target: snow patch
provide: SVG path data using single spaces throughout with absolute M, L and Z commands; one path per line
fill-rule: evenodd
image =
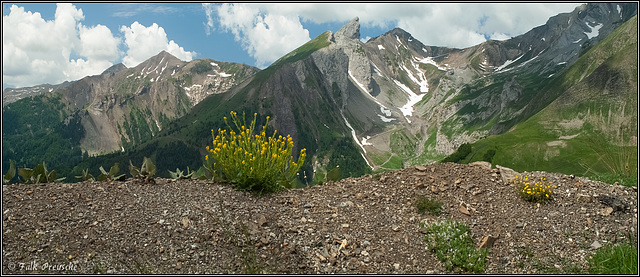
M 575 43 L 579 43 L 582 39 L 579 39 L 573 42 L 575 45 Z
M 505 61 L 505 63 L 497 68 L 496 71 L 500 71 L 508 66 L 513 63 L 517 61 L 524 56 L 524 54 L 514 60 L 509 60 Z
M 219 73 L 220 77 L 231 77 L 232 75 L 233 74 L 228 74 L 224 72 L 221 72 Z
M 620 5 L 617 5 L 617 10 L 620 15 L 621 19 L 622 18 L 621 9 Z
M 378 114 L 378 115 L 383 122 L 387 123 L 392 121 L 396 119 L 394 118 L 389 118 Z
M 49 88 L 48 92 L 52 92 L 53 90 L 53 88 Z
M 366 141 L 372 137 L 368 136 L 365 139 L 363 136 L 361 143 L 363 146 L 368 145 L 373 145 L 373 144 Z
M 162 74 L 167 67 L 168 65 L 168 60 L 165 64 L 165 65 L 161 70 L 160 74 Z
M 382 45 L 378 45 L 379 50 L 384 50 L 385 49 Z
M 544 36 L 543 38 L 541 38 L 542 41 L 546 41 L 545 40 Z
M 433 59 L 433 57 L 428 57 L 421 59 L 419 59 L 415 57 L 413 58 L 418 62 L 426 64 L 430 64 L 435 66 L 440 70 L 445 71 L 448 69 L 445 67 L 443 67 L 437 64 Z
M 428 84 L 424 74 L 419 68 L 419 66 L 412 62 L 411 62 L 414 67 L 419 74 L 418 77 L 421 79 L 419 80 L 414 76 L 412 72 L 405 67 L 404 64 L 401 66 L 407 73 L 410 79 L 420 86 L 420 92 L 424 93 L 428 92 Z
M 122 145 L 121 147 L 121 152 L 125 152 L 124 148 L 123 147 Z
M 354 140 L 358 146 L 362 149 L 365 154 L 366 152 L 366 151 L 363 144 L 361 144 L 360 140 L 358 140 L 355 130 L 353 128 L 347 120 L 345 116 L 344 115 L 343 111 L 340 111 L 342 117 L 345 123 L 350 130 Z M 366 162 L 368 166 L 372 169 L 374 169 L 366 158 L 363 153 L 360 153 L 363 158 Z
M 385 108 L 382 106 L 380 106 L 380 108 L 381 112 L 387 116 L 387 117 L 391 116 L 391 112 L 390 110 Z
M 133 76 L 135 74 L 133 73 L 129 75 L 125 78 L 129 78 Z
M 591 25 L 587 24 L 586 25 L 591 28 L 590 32 L 585 32 L 585 36 L 586 34 L 589 40 L 590 39 L 599 35 L 599 29 L 604 25 L 600 23 L 595 26 L 589 26 Z
M 362 91 L 367 92 L 368 95 L 368 91 L 364 86 L 364 85 L 359 82 L 358 81 L 352 74 L 350 71 L 351 70 L 348 70 L 348 74 L 355 83 L 359 86 Z
M 175 73 L 175 69 L 174 69 L 171 75 L 172 77 Z
M 214 63 L 215 62 L 210 62 L 211 65 L 217 67 L 219 67 L 218 64 Z
M 424 95 L 418 95 L 416 94 L 410 89 L 407 86 L 396 80 L 393 81 L 397 85 L 409 95 L 409 99 L 406 104 L 402 107 L 400 109 L 403 114 L 409 123 L 411 123 L 407 116 L 411 116 L 413 112 L 413 106 L 417 103 L 422 99 Z
M 372 63 L 372 64 L 374 67 L 374 71 L 378 76 L 383 77 L 384 77 L 381 73 L 379 69 L 376 65 Z

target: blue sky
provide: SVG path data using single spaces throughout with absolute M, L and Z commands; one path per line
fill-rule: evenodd
M 367 3 L 259 3 L 247 4 L 142 2 L 134 3 L 37 3 L 3 2 L 3 88 L 31 86 L 46 83 L 55 84 L 79 79 L 85 76 L 99 74 L 111 65 L 122 62 L 128 67 L 132 67 L 164 50 L 185 61 L 201 58 L 210 58 L 218 61 L 243 63 L 264 68 L 280 57 L 327 30 L 336 31 L 344 24 L 356 16 L 360 18 L 362 41 L 380 35 L 396 27 L 402 28 L 426 45 L 462 48 L 473 46 L 489 39 L 504 40 L 524 33 L 546 22 L 550 16 L 571 11 L 582 3 L 577 2 L 560 4 L 552 3 L 525 4 L 477 3 Z

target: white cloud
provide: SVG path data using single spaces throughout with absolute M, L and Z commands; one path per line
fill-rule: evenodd
M 260 9 L 258 5 L 238 4 L 224 4 L 214 7 L 213 11 L 217 17 L 217 22 L 223 30 L 229 31 L 234 34 L 236 41 L 240 42 L 242 46 L 252 57 L 256 59 L 256 66 L 263 68 L 282 56 L 305 43 L 310 39 L 308 30 L 303 27 L 298 16 L 295 16 L 276 13 L 266 13 Z M 213 28 L 213 12 L 207 12 L 208 22 L 206 26 L 208 31 Z M 203 6 L 206 12 L 212 6 Z
M 123 64 L 128 67 L 134 67 L 151 57 L 156 55 L 163 50 L 168 52 L 181 60 L 191 61 L 196 54 L 195 52 L 186 51 L 172 40 L 170 42 L 163 28 L 154 23 L 150 26 L 146 27 L 136 21 L 129 27 L 125 26 L 121 26 L 120 30 L 124 35 L 124 43 L 128 48 L 126 55 L 122 60 Z
M 202 6 L 205 11 L 207 21 L 205 24 L 205 32 L 207 36 L 210 35 L 212 30 L 215 30 L 214 21 L 213 17 L 215 16 L 214 13 L 214 8 L 213 4 L 209 3 L 203 3 Z
M 31 86 L 44 83 L 56 84 L 68 80 L 75 80 L 85 76 L 98 74 L 113 64 L 119 55 L 117 48 L 119 42 L 106 27 L 99 25 L 92 27 L 85 27 L 79 22 L 85 19 L 82 10 L 68 3 L 57 4 L 54 20 L 45 21 L 40 13 L 27 11 L 22 7 L 14 5 L 10 6 L 10 14 L 3 16 L 3 83 L 18 87 Z

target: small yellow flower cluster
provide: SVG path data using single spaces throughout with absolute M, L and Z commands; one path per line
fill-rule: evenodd
M 204 157 L 209 164 L 211 159 L 215 160 L 214 167 L 222 172 L 228 180 L 236 184 L 239 189 L 256 190 L 271 192 L 279 190 L 284 187 L 289 187 L 294 178 L 304 162 L 306 155 L 306 149 L 301 149 L 297 163 L 293 161 L 292 153 L 294 144 L 290 135 L 284 137 L 279 135 L 276 137 L 277 131 L 274 131 L 272 136 L 266 136 L 266 127 L 270 118 L 266 117 L 267 121 L 259 134 L 253 135 L 258 114 L 254 114 L 254 119 L 248 126 L 243 117 L 241 122 L 236 113 L 232 111 L 231 116 L 238 133 L 234 132 L 224 116 L 225 123 L 232 131 L 218 129 L 217 135 L 212 130 L 213 143 L 212 147 L 207 146 L 206 149 L 209 154 Z
M 515 185 L 523 199 L 533 202 L 542 202 L 550 199 L 553 195 L 553 189 L 558 188 L 549 182 L 543 177 L 537 178 L 530 178 L 526 175 L 522 176 L 517 175 L 510 181 L 515 184 Z

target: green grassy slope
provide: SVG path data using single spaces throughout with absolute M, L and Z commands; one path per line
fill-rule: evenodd
M 637 71 L 637 15 L 620 27 L 601 42 L 586 53 L 567 71 L 558 77 L 553 83 L 556 87 L 545 87 L 547 96 L 555 94 L 557 89 L 566 89 L 552 103 L 524 122 L 518 124 L 508 132 L 483 139 L 473 144 L 473 150 L 464 162 L 481 161 L 487 151 L 496 150 L 491 162 L 523 171 L 540 170 L 587 176 L 611 183 L 616 181 L 629 185 L 637 185 Z

